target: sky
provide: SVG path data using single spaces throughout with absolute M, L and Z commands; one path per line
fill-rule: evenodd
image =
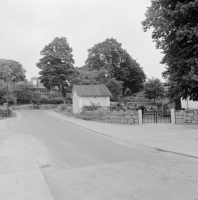
M 28 80 L 34 76 L 38 76 L 39 69 L 35 66 L 41 57 L 40 53 L 43 48 L 51 42 L 56 37 L 66 37 L 69 44 L 72 49 L 76 67 L 83 67 L 88 56 L 87 50 L 96 44 L 104 41 L 108 38 L 113 38 L 122 44 L 122 48 L 126 50 L 140 65 L 148 78 L 155 77 L 163 81 L 162 74 L 165 68 L 160 62 L 163 56 L 160 50 L 156 49 L 155 45 L 152 41 L 151 35 L 151 31 L 144 32 L 141 23 L 145 18 L 145 13 L 147 9 L 151 4 L 151 0 L 0 0 L 0 58 L 15 60 L 22 64 L 26 71 L 26 76 Z

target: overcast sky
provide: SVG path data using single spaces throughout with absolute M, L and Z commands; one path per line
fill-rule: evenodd
M 75 62 L 75 66 L 79 67 L 83 66 L 88 55 L 87 50 L 95 44 L 102 42 L 108 38 L 115 38 L 122 46 L 143 68 L 148 78 L 155 77 L 159 78 L 163 81 L 161 74 L 164 70 L 164 66 L 159 63 L 163 56 L 155 47 L 155 43 L 152 42 L 151 36 L 151 32 L 143 32 L 141 23 L 145 18 L 146 8 L 151 5 L 150 0 L 0 0 L 0 58 L 16 60 L 21 63 L 26 70 L 26 75 L 29 80 L 33 76 L 38 76 L 39 71 L 35 64 L 41 59 L 40 51 L 56 37 L 66 37 L 69 44 L 73 49 L 73 53 Z

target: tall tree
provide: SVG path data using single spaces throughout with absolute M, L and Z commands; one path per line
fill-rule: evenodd
M 91 70 L 96 70 L 98 71 L 103 70 L 107 70 L 108 79 L 114 78 L 115 80 L 124 82 L 123 83 L 123 95 L 125 95 L 127 91 L 130 93 L 134 93 L 142 90 L 143 88 L 143 84 L 145 81 L 146 77 L 143 70 L 137 62 L 128 54 L 126 50 L 122 49 L 122 47 L 121 43 L 118 43 L 115 39 L 111 38 L 112 39 L 107 39 L 103 42 L 95 45 L 90 49 L 88 49 L 88 57 L 85 63 L 86 63 L 86 69 Z
M 151 4 L 146 13 L 146 19 L 142 22 L 144 30 L 145 31 L 153 27 L 152 36 L 153 39 L 156 43 L 156 47 L 163 50 L 164 56 L 161 62 L 166 65 L 166 70 L 163 74 L 164 76 L 169 78 L 169 82 L 171 85 L 171 90 L 172 94 L 175 98 L 180 97 L 186 98 L 189 97 L 193 100 L 198 100 L 198 22 L 198 0 L 153 0 Z
M 53 41 L 44 47 L 40 54 L 43 56 L 39 61 L 37 64 L 37 67 L 42 70 L 38 73 L 42 76 L 39 77 L 44 86 L 48 89 L 50 89 L 54 87 L 58 87 L 62 95 L 64 103 L 66 103 L 65 99 L 66 95 L 66 91 L 71 84 L 73 77 L 75 74 L 75 68 L 73 67 L 74 61 L 72 53 L 72 49 L 67 42 L 67 40 L 64 36 L 60 38 L 56 37 Z
M 5 81 L 10 81 L 11 83 L 15 83 L 21 81 L 23 81 L 24 80 L 26 76 L 25 77 L 25 72 L 26 72 L 22 65 L 19 62 L 11 60 L 0 59 L 0 78 Z
M 100 70 L 94 70 L 88 71 L 86 68 L 82 67 L 77 69 L 79 74 L 74 82 L 76 83 L 74 84 L 81 85 L 90 85 L 105 84 L 107 83 L 109 79 L 108 75 L 108 71 L 104 69 Z
M 122 101 L 122 86 L 123 82 L 119 81 L 116 81 L 116 80 L 112 78 L 112 79 L 109 80 L 106 85 L 112 94 L 114 99 L 117 100 L 118 100 L 118 101 L 121 105 Z
M 145 97 L 149 99 L 153 99 L 154 103 L 155 102 L 157 98 L 161 98 L 164 97 L 165 93 L 165 89 L 164 89 L 163 85 L 160 80 L 156 78 L 151 78 L 153 79 L 147 79 L 149 80 L 145 83 L 145 87 L 144 89 L 145 93 Z

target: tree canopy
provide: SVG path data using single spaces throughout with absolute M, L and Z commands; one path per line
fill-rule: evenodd
M 114 100 L 118 100 L 118 101 L 121 105 L 122 101 L 121 97 L 122 95 L 122 88 L 123 82 L 119 81 L 117 81 L 114 79 L 110 79 L 107 83 L 106 85 L 107 87 L 110 91 L 113 96 Z
M 157 98 L 161 98 L 164 97 L 165 93 L 165 89 L 164 89 L 163 85 L 159 79 L 155 78 L 150 78 L 152 79 L 148 79 L 148 80 L 145 84 L 144 93 L 145 91 L 145 97 L 149 99 L 153 99 L 154 101 L 154 103 Z
M 67 40 L 64 36 L 60 38 L 56 37 L 53 41 L 44 47 L 40 54 L 43 56 L 39 61 L 37 64 L 37 67 L 42 70 L 38 73 L 42 76 L 39 77 L 44 86 L 48 89 L 50 89 L 54 87 L 58 87 L 62 95 L 64 103 L 65 103 L 66 91 L 67 89 L 71 84 L 76 72 L 75 68 L 73 67 L 74 61 L 72 53 L 72 49 L 67 42 Z
M 109 78 L 107 77 L 108 71 L 104 69 L 100 70 L 95 70 L 87 71 L 89 70 L 85 67 L 79 67 L 81 68 L 77 68 L 78 74 L 78 75 L 75 80 L 73 80 L 74 83 L 78 85 L 87 85 L 94 84 L 92 85 L 102 84 L 106 84 L 108 82 Z
M 161 62 L 166 65 L 166 70 L 163 74 L 163 76 L 168 78 L 170 83 L 171 87 L 172 96 L 176 98 L 179 97 L 187 98 L 188 97 L 193 100 L 198 100 L 198 22 L 198 0 L 153 0 L 151 4 L 146 13 L 146 19 L 142 23 L 145 32 L 146 31 L 151 28 L 153 28 L 152 35 L 153 40 L 156 44 L 156 47 L 163 50 L 164 56 Z
M 11 60 L 0 59 L 0 78 L 5 81 L 12 81 L 10 82 L 15 83 L 21 81 L 23 81 L 24 80 L 26 76 L 25 77 L 25 72 L 26 72 L 22 65 L 19 62 Z
M 86 61 L 86 65 L 85 67 L 88 71 L 95 70 L 97 71 L 106 70 L 106 76 L 110 79 L 114 79 L 117 81 L 122 81 L 123 83 L 123 95 L 125 95 L 127 91 L 128 92 L 133 94 L 134 93 L 141 91 L 143 88 L 143 83 L 145 82 L 146 76 L 143 70 L 137 62 L 128 54 L 126 50 L 122 49 L 122 47 L 121 43 L 118 43 L 115 39 L 111 38 L 112 39 L 107 39 L 103 42 L 95 45 L 90 49 L 88 49 L 88 57 Z
M 22 103 L 30 101 L 32 96 L 34 92 L 34 89 L 32 85 L 27 82 L 20 82 L 22 83 L 17 83 L 13 92 L 12 93 L 17 99 L 18 103 Z

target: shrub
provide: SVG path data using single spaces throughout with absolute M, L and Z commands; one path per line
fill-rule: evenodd
M 98 110 L 98 108 L 102 108 L 101 107 L 99 103 L 97 104 L 98 103 L 94 103 L 90 101 L 91 105 L 89 106 L 83 106 L 83 110 L 85 111 L 89 111 Z
M 97 110 L 99 108 L 95 106 L 83 106 L 83 111 L 90 111 Z
M 139 107 L 138 105 L 138 110 L 142 110 L 142 112 L 145 108 L 145 106 L 141 105 Z
M 72 113 L 73 111 L 73 107 L 72 109 L 71 105 L 65 104 L 60 104 L 58 107 L 59 110 L 62 111 L 66 111 Z
M 50 98 L 46 95 L 42 94 L 42 96 L 41 94 L 39 100 L 43 103 L 48 103 L 49 99 Z
M 162 102 L 156 102 L 156 106 L 159 108 L 163 107 L 162 106 Z
M 1 106 L 0 107 L 0 117 L 7 117 L 7 107 Z M 13 109 L 9 108 L 8 113 L 9 116 L 12 116 L 12 110 Z
M 65 104 L 60 104 L 58 107 L 60 111 L 66 111 L 67 109 L 67 105 Z
M 110 106 L 110 110 L 114 111 L 113 110 L 119 111 L 121 110 L 125 111 L 127 109 L 122 106 L 123 105 L 118 104 L 116 105 L 112 105 Z
M 62 104 L 63 102 L 62 98 L 58 97 L 51 99 L 49 101 L 50 104 Z

